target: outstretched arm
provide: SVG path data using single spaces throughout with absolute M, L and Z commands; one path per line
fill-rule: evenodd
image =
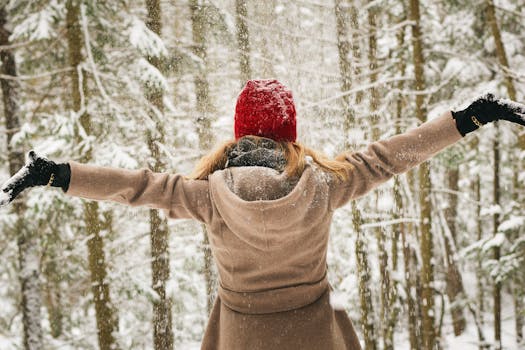
M 131 206 L 146 206 L 152 208 L 166 210 L 170 218 L 194 218 L 203 222 L 208 222 L 211 216 L 211 205 L 208 188 L 208 182 L 204 180 L 196 180 L 188 179 L 179 174 L 156 173 L 146 168 L 138 170 L 130 170 L 118 168 L 96 166 L 78 163 L 73 161 L 69 163 L 71 170 L 71 180 L 66 194 L 93 200 L 108 200 Z
M 381 141 L 371 143 L 365 150 L 344 155 L 344 160 L 352 164 L 353 168 L 349 172 L 347 181 L 334 180 L 331 186 L 331 198 L 332 208 L 338 208 L 353 199 L 360 197 L 397 174 L 403 173 L 427 160 L 448 146 L 453 144 L 470 132 L 489 122 L 501 119 L 525 125 L 525 106 L 508 100 L 497 99 L 490 95 L 485 95 L 476 100 L 464 110 L 453 112 L 448 112 L 435 119 L 426 122 L 414 129 Z
M 155 173 L 148 169 L 131 170 L 82 164 L 72 161 L 67 164 L 57 164 L 45 158 L 36 156 L 34 152 L 30 152 L 26 165 L 1 188 L 6 199 L 3 204 L 9 203 L 21 192 L 26 188 L 46 184 L 62 188 L 68 195 L 95 200 L 108 200 L 131 206 L 146 206 L 152 208 L 165 210 L 170 218 L 193 218 L 203 222 L 208 222 L 211 218 L 212 209 L 209 197 L 207 181 L 187 179 L 180 174 Z

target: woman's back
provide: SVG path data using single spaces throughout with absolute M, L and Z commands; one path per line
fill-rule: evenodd
M 329 207 L 329 192 L 328 176 L 314 165 L 308 165 L 299 179 L 290 181 L 286 175 L 266 167 L 248 167 L 229 168 L 213 173 L 209 179 L 210 198 L 213 208 L 213 214 L 209 229 L 211 246 L 218 265 L 222 288 L 235 292 L 254 292 L 300 285 L 305 284 L 304 290 L 308 289 L 307 285 L 318 283 L 323 280 L 326 274 L 326 254 L 330 221 L 332 216 Z M 306 297 L 301 303 L 298 299 L 293 305 L 275 305 L 272 311 L 279 311 L 311 302 L 320 295 L 313 295 L 312 300 Z M 263 200 L 256 194 L 265 191 L 272 199 Z
M 332 212 L 329 201 L 330 185 L 335 178 L 309 162 L 299 178 L 294 178 L 269 167 L 255 166 L 232 167 L 217 171 L 209 176 L 209 186 L 213 215 L 208 230 L 211 247 L 219 271 L 220 283 L 216 300 L 202 345 L 204 349 L 361 349 L 351 321 L 343 310 L 333 310 L 329 302 L 329 285 L 327 279 L 326 254 Z

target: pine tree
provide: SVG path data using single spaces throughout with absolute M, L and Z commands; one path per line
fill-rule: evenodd
M 42 305 L 39 263 L 40 258 L 38 232 L 34 231 L 24 218 L 27 207 L 25 201 L 22 197 L 13 204 L 13 211 L 17 217 L 14 229 L 17 239 L 19 262 L 19 276 L 21 287 L 21 301 L 24 335 L 24 350 L 35 350 L 43 348 L 42 335 L 41 314 L 40 310 Z M 20 106 L 20 85 L 17 79 L 17 67 L 14 52 L 7 48 L 0 51 L 0 58 L 2 62 L 1 73 L 6 77 L 0 79 L 4 108 L 4 115 L 7 134 L 7 155 L 10 174 L 14 175 L 24 164 L 24 155 L 19 145 L 12 143 L 13 135 L 20 130 L 21 123 Z M 9 37 L 11 33 L 8 28 L 9 14 L 4 4 L 0 9 L 0 45 L 9 47 L 10 43 Z
M 205 6 L 198 0 L 190 0 L 189 4 L 191 13 L 193 45 L 193 54 L 200 59 L 195 75 L 194 80 L 196 99 L 196 113 L 195 124 L 199 140 L 199 148 L 204 152 L 209 152 L 213 142 L 213 137 L 211 132 L 212 112 L 212 104 L 210 96 L 210 88 L 207 73 L 208 69 L 207 64 L 207 30 Z M 213 259 L 206 227 L 202 224 L 204 259 L 204 274 L 206 283 L 207 303 L 207 309 L 209 314 L 211 312 L 214 300 L 214 293 L 216 277 L 214 273 Z
M 421 270 L 422 298 L 422 329 L 423 349 L 430 350 L 434 348 L 435 341 L 434 308 L 434 291 L 433 286 L 434 278 L 432 258 L 433 258 L 433 247 L 431 227 L 431 216 L 432 208 L 430 198 L 431 184 L 429 163 L 427 162 L 420 164 L 418 171 L 420 216 L 421 248 L 422 265 Z M 412 27 L 412 35 L 413 57 L 415 80 L 415 89 L 418 93 L 415 98 L 416 106 L 415 113 L 420 122 L 424 122 L 426 117 L 425 96 L 422 92 L 426 89 L 425 83 L 423 47 L 421 29 L 421 21 L 419 0 L 410 0 L 410 18 L 413 22 Z
M 154 349 L 159 350 L 168 350 L 173 349 L 173 336 L 171 306 L 172 302 L 166 292 L 166 285 L 170 277 L 169 233 L 166 219 L 161 217 L 157 209 L 149 209 L 152 264 L 152 287 L 159 297 L 153 301 L 153 333 Z M 149 165 L 151 170 L 155 172 L 165 171 L 165 166 L 160 147 L 165 143 L 165 135 L 163 123 L 164 102 L 163 101 L 164 93 L 161 87 L 151 84 L 146 86 L 146 96 L 150 104 L 149 116 L 154 121 L 155 129 L 146 131 L 147 142 L 152 161 Z M 146 26 L 160 38 L 162 32 L 161 5 L 159 0 L 146 0 L 147 17 Z M 163 58 L 152 54 L 147 57 L 149 63 L 161 73 L 163 69 Z
M 103 350 L 116 349 L 118 346 L 114 334 L 118 329 L 118 322 L 116 312 L 112 306 L 110 288 L 107 278 L 108 274 L 104 249 L 104 240 L 101 235 L 101 223 L 99 217 L 100 212 L 98 202 L 92 201 L 84 201 L 83 207 L 86 236 L 91 237 L 87 240 L 89 268 L 91 275 L 92 291 L 95 306 L 99 347 Z M 77 131 L 77 143 L 82 141 L 82 133 L 92 135 L 91 117 L 82 104 L 88 98 L 87 75 L 80 67 L 83 60 L 82 49 L 84 45 L 80 19 L 82 2 L 74 0 L 68 0 L 66 4 L 67 11 L 66 16 L 68 52 L 68 62 L 71 69 L 70 73 L 71 87 L 70 93 L 74 112 L 80 114 L 80 125 L 84 131 L 81 133 Z M 89 162 L 92 158 L 92 153 L 89 148 L 80 158 L 80 162 Z

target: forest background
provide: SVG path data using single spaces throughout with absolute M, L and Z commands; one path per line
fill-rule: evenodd
M 74 160 L 93 164 L 189 174 L 196 161 L 217 143 L 231 138 L 236 95 L 248 78 L 277 78 L 292 90 L 297 104 L 299 141 L 332 156 L 409 129 L 448 110 L 464 106 L 477 95 L 486 92 L 525 102 L 525 2 L 518 0 L 377 0 L 373 1 L 321 0 L 145 0 L 96 1 L 92 0 L 17 0 L 0 2 L 0 80 L 3 102 L 0 126 L 0 178 L 6 179 L 24 164 L 24 154 L 31 149 L 56 161 Z M 415 170 L 391 180 L 368 196 L 341 209 L 334 218 L 328 255 L 333 307 L 346 309 L 356 326 L 365 349 L 524 349 L 525 312 L 525 133 L 503 122 L 485 127 Z M 65 196 L 60 190 L 39 188 L 26 193 L 10 207 L 0 208 L 0 349 L 198 349 L 214 295 L 217 279 L 204 227 L 192 221 L 167 221 L 158 211 L 82 200 Z

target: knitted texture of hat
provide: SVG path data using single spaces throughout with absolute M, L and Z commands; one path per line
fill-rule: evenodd
M 296 140 L 296 111 L 291 91 L 277 80 L 249 80 L 238 97 L 235 112 L 235 123 L 234 127 L 236 139 L 249 135 L 259 136 L 268 138 L 278 141 L 288 141 L 292 142 Z

